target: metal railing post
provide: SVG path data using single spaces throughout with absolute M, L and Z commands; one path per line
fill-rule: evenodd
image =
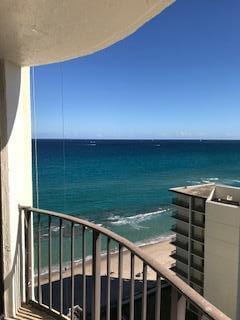
M 74 271 L 74 262 L 75 258 L 74 253 L 74 223 L 71 223 L 71 320 L 75 319 L 74 318 L 74 314 L 75 298 L 75 294 Z
M 134 320 L 134 306 L 135 302 L 134 300 L 135 284 L 135 280 L 134 276 L 135 272 L 135 258 L 133 253 L 131 253 L 131 258 L 130 256 L 131 261 L 130 265 L 131 265 L 130 275 L 131 279 L 130 296 L 130 320 Z
M 176 288 L 172 286 L 171 291 L 171 315 L 170 319 L 173 320 L 177 320 L 177 310 L 178 294 Z
M 117 320 L 122 320 L 122 305 L 123 287 L 122 279 L 123 269 L 123 247 L 120 243 L 119 245 L 118 260 L 118 290 L 117 307 Z
M 177 308 L 177 320 L 185 320 L 186 314 L 186 300 L 184 296 L 181 296 L 179 300 L 178 299 Z
M 147 316 L 147 265 L 144 261 L 143 266 L 143 284 L 142 301 L 142 311 L 141 318 L 142 320 L 146 320 Z
M 85 270 L 86 254 L 86 229 L 84 225 L 82 228 L 82 320 L 86 320 L 86 274 Z
M 93 270 L 93 280 L 92 278 L 93 284 L 93 292 L 92 311 L 92 319 L 95 320 L 100 320 L 100 311 L 101 291 L 101 238 L 100 233 L 94 230 L 93 231 L 93 252 L 92 256 Z
M 37 269 L 38 273 L 38 303 L 41 304 L 42 304 L 42 295 L 41 278 L 41 273 L 42 257 L 41 252 L 42 250 L 41 245 L 42 247 L 41 240 L 41 216 L 39 212 L 38 215 L 38 241 L 37 239 L 38 247 L 38 265 Z
M 34 286 L 33 263 L 33 229 L 32 216 L 32 212 L 26 208 L 24 209 L 25 223 L 25 241 L 26 255 L 26 259 L 25 263 L 26 263 L 25 267 L 26 287 L 26 301 L 27 303 L 34 298 Z
M 155 302 L 155 320 L 160 320 L 161 314 L 161 278 L 160 274 L 157 274 L 156 281 L 156 285 Z
M 111 270 L 111 265 L 110 248 L 110 243 L 111 239 L 109 238 L 107 238 L 107 290 L 106 299 L 107 297 L 106 306 L 106 320 L 110 320 L 110 313 L 111 295 L 111 280 L 110 276 Z
M 48 229 L 48 261 L 49 267 L 48 265 L 49 281 L 49 308 L 52 309 L 52 238 L 51 225 L 52 221 L 51 216 L 49 216 Z
M 63 262 L 63 223 L 62 219 L 59 219 L 59 273 L 60 291 L 60 315 L 64 314 L 63 313 L 63 278 L 62 274 Z

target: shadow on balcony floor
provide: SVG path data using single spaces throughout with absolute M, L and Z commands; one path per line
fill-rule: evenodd
M 18 311 L 15 319 L 20 320 L 53 320 L 55 319 L 51 317 L 46 313 L 38 309 L 37 309 L 30 305 L 23 305 Z

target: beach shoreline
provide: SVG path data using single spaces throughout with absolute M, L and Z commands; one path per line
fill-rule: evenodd
M 171 242 L 175 235 L 170 235 L 167 237 L 161 237 L 157 240 L 151 240 L 147 243 L 144 244 L 140 243 L 136 245 L 145 253 L 149 255 L 149 257 L 153 257 L 160 263 L 167 268 L 171 267 L 175 261 L 170 255 L 175 248 L 175 247 Z M 126 248 L 123 252 L 123 279 L 130 279 L 130 264 L 131 254 Z M 111 266 L 110 264 L 111 276 L 113 278 L 118 278 L 118 251 L 114 251 L 110 253 Z M 134 271 L 135 279 L 141 280 L 142 276 L 143 263 L 139 258 L 135 257 L 135 267 Z M 107 273 L 107 256 L 105 252 L 101 254 L 101 275 L 106 277 Z M 85 272 L 86 276 L 92 275 L 92 258 L 89 256 L 85 263 Z M 82 273 L 82 261 L 78 261 L 74 263 L 74 277 Z M 65 278 L 71 277 L 71 266 L 67 264 L 62 272 L 62 277 Z M 156 280 L 156 272 L 149 268 L 148 268 L 147 272 L 147 276 L 148 280 Z M 48 271 L 41 275 L 41 283 L 44 284 L 48 283 L 49 279 Z M 59 280 L 59 270 L 53 270 L 51 276 L 53 282 Z M 37 281 L 37 275 L 35 278 L 35 284 Z

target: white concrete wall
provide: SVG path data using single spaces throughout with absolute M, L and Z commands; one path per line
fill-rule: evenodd
M 31 133 L 30 98 L 30 73 L 28 67 L 22 68 L 5 61 L 0 61 L 0 66 L 1 70 L 0 75 L 1 88 L 0 97 L 0 128 L 1 148 L 0 152 L 1 168 L 1 191 L 2 201 L 3 237 L 4 275 L 4 289 L 5 311 L 6 317 L 14 316 L 15 311 L 19 306 L 24 294 L 24 260 L 23 249 L 21 227 L 22 227 L 18 205 L 32 205 L 32 198 Z
M 239 264 L 240 216 L 240 209 L 239 207 L 212 202 L 208 200 L 206 204 L 205 238 L 205 268 L 204 291 L 204 297 L 225 313 L 232 319 L 240 319 L 240 315 L 237 312 L 237 308 L 240 302 L 239 300 L 239 289 L 240 285 L 239 280 Z
M 224 199 L 226 199 L 228 195 L 232 197 L 232 201 L 240 202 L 240 188 L 228 186 L 216 186 L 215 191 L 213 197 Z

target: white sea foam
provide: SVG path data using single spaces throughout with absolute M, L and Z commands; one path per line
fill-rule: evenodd
M 215 182 L 219 180 L 219 178 L 215 177 L 208 177 L 210 178 L 206 177 L 208 178 L 202 178 L 202 183 L 211 183 Z
M 167 209 L 159 209 L 159 210 L 151 212 L 144 213 L 138 214 L 131 216 L 122 216 L 118 215 L 110 216 L 108 219 L 112 225 L 122 226 L 125 225 L 130 225 L 138 229 L 144 228 L 143 226 L 139 226 L 140 223 L 144 221 L 146 221 L 150 219 L 154 216 L 156 216 L 164 213 L 167 212 Z
M 60 228 L 57 226 L 53 226 L 52 229 L 53 232 L 58 232 Z
M 173 239 L 175 239 L 176 235 L 173 233 L 167 233 L 169 234 L 164 234 L 160 236 L 152 238 L 145 240 L 135 242 L 136 245 L 140 247 L 153 244 L 159 243 L 172 240 Z
M 210 183 L 210 180 L 202 180 L 202 184 L 203 183 L 207 184 Z
M 201 180 L 200 181 L 196 180 L 188 180 L 187 183 L 192 184 L 197 184 L 208 183 L 212 183 L 220 180 L 219 179 L 218 177 L 212 177 L 208 178 L 208 177 L 206 178 L 201 178 Z
M 201 184 L 202 182 L 203 181 L 192 180 L 189 180 L 186 182 L 192 185 L 193 184 Z

